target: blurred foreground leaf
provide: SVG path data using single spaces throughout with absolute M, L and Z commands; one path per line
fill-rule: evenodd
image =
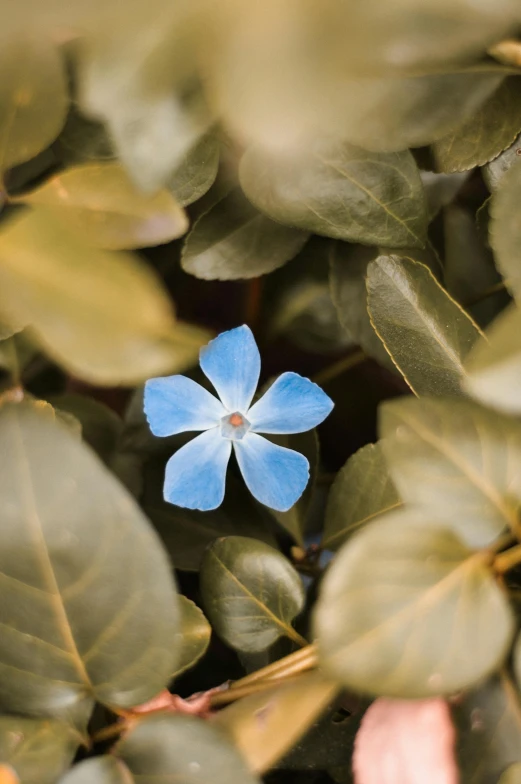
M 79 733 L 66 724 L 48 719 L 35 719 L 12 716 L 0 716 L 0 762 L 11 765 L 23 784 L 55 784 L 57 778 L 70 764 L 82 739 Z M 5 783 L 0 774 L 0 783 Z M 9 784 L 6 778 L 5 784 Z
M 173 677 L 177 677 L 190 668 L 194 666 L 205 653 L 210 641 L 211 633 L 211 628 L 202 611 L 195 603 L 184 596 L 180 594 L 179 599 L 181 618 L 180 632 L 182 639 L 179 657 Z

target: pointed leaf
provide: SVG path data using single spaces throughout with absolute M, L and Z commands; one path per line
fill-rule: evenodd
M 477 111 L 451 133 L 434 143 L 433 150 L 438 170 L 446 172 L 463 171 L 482 165 L 495 158 L 509 146 L 521 131 L 521 82 L 514 76 L 507 79 Z
M 0 614 L 3 629 L 0 639 L 0 701 L 7 710 L 28 713 L 62 714 L 70 711 L 89 694 L 105 704 L 127 707 L 149 700 L 165 685 L 175 667 L 178 624 L 176 595 L 167 558 L 145 517 L 130 497 L 89 451 L 60 426 L 37 404 L 21 403 L 2 406 L 0 410 L 0 452 L 11 457 L 1 473 L 1 496 L 3 500 L 3 543 L 0 554 L 0 578 L 4 600 Z
M 12 716 L 0 716 L 0 760 L 11 767 L 23 784 L 55 784 L 58 777 L 70 764 L 82 740 L 80 734 L 67 724 L 47 719 L 35 719 Z M 4 784 L 4 779 L 0 772 L 0 783 Z M 10 784 L 6 777 L 5 784 Z
M 334 238 L 374 245 L 423 247 L 426 239 L 427 217 L 425 196 L 416 164 L 410 152 L 390 153 L 370 153 L 345 143 L 328 144 L 316 142 L 313 147 L 297 155 L 269 156 L 258 149 L 250 148 L 243 157 L 240 168 L 240 180 L 246 195 L 255 206 L 275 220 L 285 224 Z
M 182 369 L 193 361 L 206 336 L 203 332 L 174 322 L 169 300 L 152 271 L 136 257 L 124 254 L 114 254 L 89 247 L 61 225 L 35 210 L 7 224 L 0 236 L 0 288 L 16 318 L 31 322 L 38 340 L 52 356 L 72 373 L 96 384 L 133 384 L 151 377 Z
M 218 539 L 207 552 L 201 565 L 200 587 L 203 604 L 212 626 L 220 637 L 233 648 L 245 652 L 263 651 L 283 635 L 301 644 L 302 640 L 292 627 L 291 622 L 303 609 L 305 596 L 303 586 L 299 575 L 290 563 L 280 552 L 261 542 L 241 536 L 235 536 Z
M 369 265 L 367 278 L 368 308 L 372 324 L 392 359 L 413 391 L 418 395 L 462 396 L 460 384 L 464 374 L 463 359 L 481 334 L 476 324 L 439 284 L 427 267 L 410 259 L 393 256 L 381 256 Z
M 130 249 L 158 245 L 172 240 L 184 234 L 188 227 L 188 217 L 169 192 L 163 189 L 154 195 L 144 194 L 137 189 L 119 163 L 114 162 L 89 163 L 71 168 L 57 174 L 35 190 L 19 197 L 17 201 L 33 206 L 37 206 L 53 217 L 65 223 L 88 242 L 96 247 L 115 250 Z
M 173 677 L 177 677 L 187 670 L 194 666 L 205 653 L 209 645 L 211 634 L 211 628 L 202 611 L 195 603 L 180 594 L 179 601 L 181 616 L 180 632 L 182 639 L 179 657 Z
M 65 70 L 61 54 L 52 42 L 43 35 L 18 34 L 3 40 L 0 50 L 0 177 L 8 169 L 34 157 L 48 146 L 58 135 L 65 121 L 68 100 Z
M 521 498 L 521 422 L 465 401 L 408 398 L 386 403 L 381 409 L 380 432 L 384 439 L 383 446 L 390 473 L 404 502 L 415 506 L 452 526 L 462 538 L 472 546 L 486 547 L 507 527 L 517 532 L 519 502 Z
M 186 239 L 181 259 L 183 269 L 199 278 L 227 280 L 251 278 L 266 274 L 281 266 L 299 252 L 307 240 L 309 235 L 305 232 L 275 223 L 257 210 L 249 203 L 240 190 L 236 189 L 226 195 L 197 220 Z
M 519 254 L 519 249 L 521 241 L 521 218 L 518 207 L 521 196 L 521 167 L 514 164 L 503 176 L 499 187 L 492 197 L 490 208 L 491 217 L 489 230 L 490 242 L 493 249 L 498 269 L 505 279 L 508 287 L 515 297 L 521 296 L 521 258 Z
M 130 773 L 124 764 L 112 755 L 107 754 L 102 756 L 85 760 L 76 765 L 59 780 L 58 784 L 130 784 L 134 781 L 130 777 Z
M 219 141 L 216 135 L 210 133 L 202 137 L 186 154 L 180 166 L 176 169 L 168 182 L 167 187 L 181 206 L 186 206 L 198 200 L 210 189 L 216 179 L 219 165 L 220 149 Z
M 235 745 L 246 759 L 250 768 L 255 772 L 262 773 L 266 771 L 285 755 L 296 742 L 312 725 L 334 699 L 338 691 L 338 685 L 325 678 L 319 673 L 312 673 L 299 677 L 294 683 L 283 683 L 266 690 L 261 693 L 243 698 L 221 711 L 216 717 L 216 723 L 230 735 Z
M 116 747 L 115 753 L 129 769 L 129 783 L 151 784 L 159 780 L 165 784 L 206 784 L 210 781 L 214 784 L 261 784 L 256 776 L 249 771 L 242 757 L 223 732 L 213 724 L 193 717 L 177 715 L 158 715 L 139 722 L 135 728 L 129 731 Z
M 320 665 L 328 676 L 338 679 L 347 688 L 372 694 L 404 698 L 419 698 L 452 693 L 472 686 L 499 667 L 506 658 L 514 630 L 514 618 L 506 596 L 498 585 L 489 567 L 487 553 L 470 551 L 453 532 L 438 523 L 419 518 L 417 513 L 394 512 L 367 527 L 346 543 L 325 575 L 315 613 L 315 629 L 318 641 Z
M 391 479 L 381 445 L 379 441 L 375 444 L 370 444 L 357 451 L 346 463 L 336 477 L 330 492 L 326 512 L 323 537 L 321 545 L 324 549 L 336 550 L 354 533 L 379 516 L 402 505 L 401 499 Z

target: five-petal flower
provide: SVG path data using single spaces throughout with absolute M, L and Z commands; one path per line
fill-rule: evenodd
M 220 400 L 191 379 L 180 375 L 151 379 L 145 383 L 145 412 L 153 434 L 157 436 L 169 436 L 189 431 L 204 431 L 174 454 L 167 463 L 164 487 L 165 500 L 178 506 L 205 511 L 217 508 L 224 498 L 226 471 L 233 445 L 240 470 L 250 491 L 257 500 L 275 510 L 286 511 L 296 502 L 306 487 L 309 477 L 309 463 L 302 454 L 277 445 L 258 434 L 289 434 L 307 431 L 322 422 L 332 410 L 333 402 L 315 383 L 293 372 L 283 373 L 254 405 L 250 407 L 260 376 L 260 355 L 251 330 L 244 325 L 221 334 L 200 351 L 200 366 L 218 393 Z

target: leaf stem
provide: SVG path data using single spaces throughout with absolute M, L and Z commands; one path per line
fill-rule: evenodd
M 368 359 L 367 355 L 360 349 L 341 359 L 315 374 L 312 379 L 317 384 L 322 385 L 330 381 L 352 368 L 362 363 Z
M 230 690 L 238 689 L 250 684 L 266 680 L 274 681 L 285 677 L 287 673 L 294 674 L 302 672 L 316 667 L 318 663 L 317 650 L 316 644 L 313 643 L 261 669 L 254 672 L 235 682 L 230 686 Z
M 494 569 L 498 574 L 503 574 L 520 564 L 521 564 L 521 544 L 519 544 L 497 555 L 494 560 Z

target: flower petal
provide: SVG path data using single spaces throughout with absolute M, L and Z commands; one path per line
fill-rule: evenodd
M 239 466 L 247 486 L 254 497 L 263 504 L 277 511 L 287 511 L 298 500 L 305 488 L 309 479 L 309 464 L 306 458 L 298 452 L 274 444 L 261 436 L 249 432 L 242 440 L 233 442 Z
M 227 413 L 220 401 L 197 383 L 188 378 L 178 375 L 168 377 L 151 379 L 145 383 L 144 398 L 144 407 L 146 416 L 153 434 L 157 436 L 168 436 L 192 430 L 206 430 L 216 426 L 222 417 Z
M 253 334 L 248 326 L 244 325 L 221 334 L 200 350 L 200 366 L 217 391 L 224 405 L 230 413 L 237 411 L 246 413 L 257 387 L 260 371 L 260 355 Z
M 253 432 L 287 434 L 304 432 L 311 429 L 323 421 L 331 411 L 334 405 L 332 401 L 322 390 L 319 386 L 298 374 L 291 372 L 286 372 L 281 375 L 247 414 Z
M 169 460 L 166 467 L 164 489 L 164 498 L 168 502 L 181 507 L 206 511 L 217 508 L 222 502 L 224 497 L 226 471 L 231 452 L 231 441 L 222 437 L 219 428 L 214 428 L 201 434 L 177 451 Z

